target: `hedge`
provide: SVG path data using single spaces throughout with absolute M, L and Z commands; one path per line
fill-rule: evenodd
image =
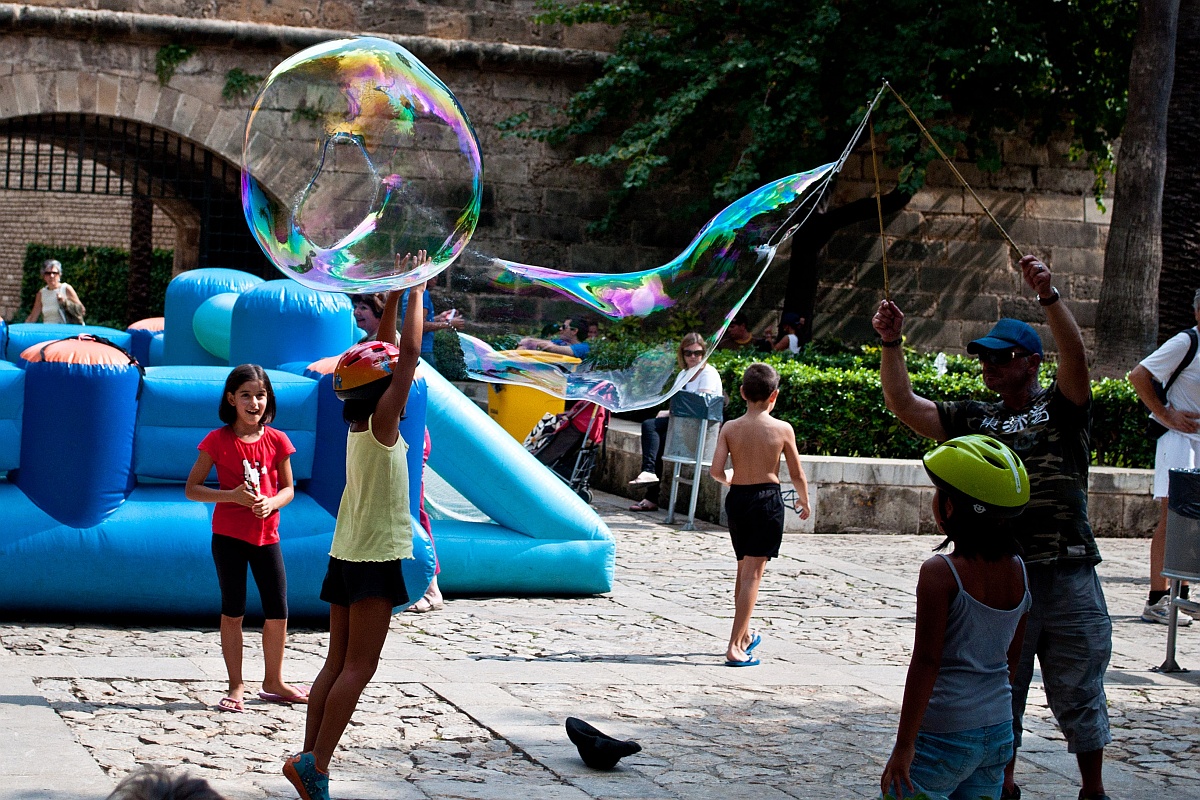
M 710 359 L 731 397 L 728 417 L 744 414 L 745 404 L 735 390 L 747 365 L 759 360 L 770 363 L 780 372 L 780 395 L 774 413 L 794 426 L 801 452 L 820 455 L 916 459 L 930 447 L 930 441 L 913 433 L 886 410 L 879 378 L 879 347 L 868 346 L 831 352 L 829 344 L 808 347 L 799 354 L 757 354 L 718 350 Z M 1117 379 L 1093 380 L 1092 464 L 1105 466 L 1153 468 L 1154 448 L 1142 436 L 1146 415 L 1128 381 Z M 946 373 L 939 375 L 935 363 L 936 356 L 905 350 L 913 391 L 932 400 L 997 399 L 983 384 L 977 359 L 960 356 L 946 357 Z M 1054 377 L 1055 364 L 1047 361 L 1040 376 L 1044 385 Z
M 36 292 L 45 286 L 41 276 L 42 264 L 47 259 L 56 258 L 63 266 L 62 280 L 74 288 L 87 310 L 86 323 L 124 330 L 126 326 L 129 262 L 129 252 L 120 249 L 107 247 L 54 246 L 34 243 L 27 246 L 23 268 L 21 291 L 22 305 L 12 320 L 23 323 L 32 308 Z M 162 315 L 166 288 L 172 276 L 174 251 L 155 249 L 152 256 L 150 298 L 151 316 Z

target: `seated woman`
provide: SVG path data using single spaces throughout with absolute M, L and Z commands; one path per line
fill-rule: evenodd
M 799 337 L 800 332 L 803 328 L 805 321 L 800 315 L 794 312 L 787 312 L 782 315 L 780 326 L 781 335 L 773 346 L 774 351 L 788 351 L 794 354 L 799 353 L 801 347 Z
M 518 342 L 518 349 L 537 350 L 575 357 L 581 359 L 586 359 L 590 352 L 590 346 L 586 341 L 592 326 L 590 320 L 580 320 L 576 322 L 568 318 L 560 326 L 558 335 L 550 339 L 531 337 L 525 337 Z
M 61 281 L 62 269 L 61 263 L 54 259 L 44 261 L 42 275 L 45 285 L 35 296 L 34 304 L 25 322 L 30 323 L 35 322 L 41 315 L 43 323 L 69 323 L 82 324 L 84 308 L 75 290 L 68 284 Z M 63 309 L 70 307 L 74 313 L 74 319 L 69 319 Z
M 656 496 L 662 467 L 662 458 L 669 418 L 669 411 L 659 411 L 656 417 L 643 421 L 641 433 L 642 464 L 640 473 L 629 483 L 630 487 L 644 485 L 650 487 L 645 498 L 629 507 L 631 511 L 653 511 L 659 507 L 650 498 Z M 706 349 L 703 337 L 698 333 L 693 332 L 684 335 L 679 348 L 678 357 L 681 370 L 690 369 L 699 365 L 704 365 L 681 390 L 697 394 L 718 396 L 723 394 L 720 376 L 716 369 L 704 361 Z

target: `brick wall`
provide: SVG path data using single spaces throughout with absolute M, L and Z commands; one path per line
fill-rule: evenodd
M 20 306 L 19 292 L 26 247 L 30 243 L 58 245 L 115 247 L 129 250 L 130 200 L 126 197 L 83 195 L 44 192 L 0 191 L 0 315 L 9 320 Z M 154 247 L 172 250 L 175 236 L 174 227 L 163 214 L 156 212 L 154 216 Z

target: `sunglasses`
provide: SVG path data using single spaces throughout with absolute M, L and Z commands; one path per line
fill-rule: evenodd
M 986 363 L 997 366 L 1006 366 L 1015 359 L 1029 357 L 1032 353 L 1012 349 L 1010 350 L 984 350 L 979 353 L 978 357 L 981 363 Z
M 57 275 L 61 274 L 59 271 L 55 270 L 48 270 L 41 273 L 44 275 Z
M 685 356 L 691 356 L 698 357 L 703 356 L 705 351 L 702 349 L 688 349 L 681 352 Z

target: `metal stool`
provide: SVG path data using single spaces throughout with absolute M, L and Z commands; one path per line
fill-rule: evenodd
M 724 398 L 718 395 L 704 395 L 682 391 L 674 395 L 670 404 L 670 416 L 664 446 L 663 462 L 672 464 L 671 487 L 666 524 L 673 524 L 679 483 L 691 484 L 688 518 L 682 530 L 695 530 L 694 519 L 702 470 L 710 466 L 717 439 L 719 424 L 723 419 Z M 681 467 L 691 464 L 692 470 L 690 479 L 681 476 Z
M 1200 602 L 1179 597 L 1182 580 L 1200 584 L 1200 517 L 1200 506 L 1195 501 L 1200 495 L 1200 470 L 1171 470 L 1169 474 L 1168 511 L 1166 533 L 1163 576 L 1169 579 L 1169 612 L 1166 659 L 1156 671 L 1165 673 L 1188 672 L 1185 668 L 1180 667 L 1175 658 L 1175 652 L 1179 610 L 1200 611 Z

